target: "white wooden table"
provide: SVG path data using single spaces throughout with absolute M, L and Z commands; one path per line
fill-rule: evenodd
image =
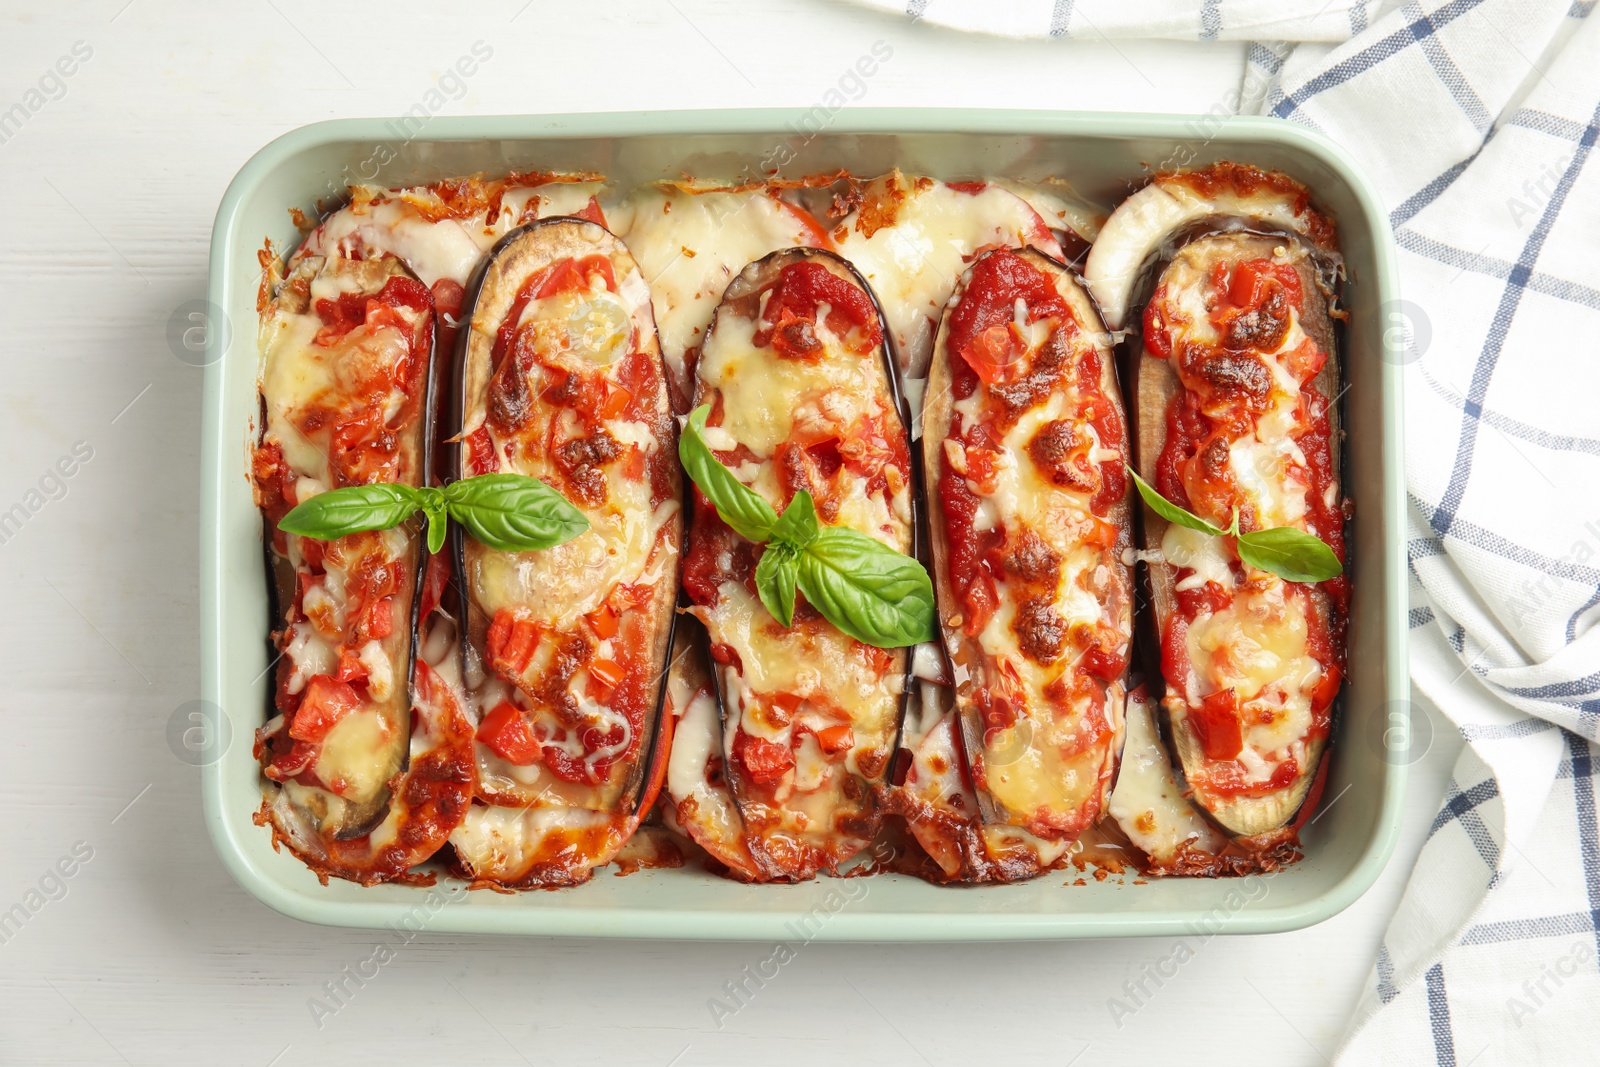
M 374 934 L 302 926 L 257 904 L 225 875 L 201 826 L 197 773 L 168 749 L 168 718 L 198 693 L 196 546 L 200 371 L 176 358 L 166 336 L 173 310 L 204 293 L 211 216 L 228 181 L 251 152 L 285 130 L 326 117 L 399 114 L 426 98 L 448 66 L 481 39 L 494 53 L 438 114 L 816 104 L 878 39 L 894 50 L 860 98 L 871 105 L 971 105 L 1205 111 L 1237 85 L 1242 49 L 1165 43 L 1017 43 L 965 37 L 861 11 L 838 0 L 668 0 L 662 2 L 502 0 L 465 15 L 466 4 L 341 5 L 275 0 L 244 6 L 173 0 L 91 0 L 35 6 L 7 0 L 0 15 L 0 212 L 0 513 L 21 502 L 28 520 L 0 534 L 7 688 L 0 690 L 0 911 L 30 899 L 35 915 L 0 943 L 0 1064 L 355 1064 L 409 1051 L 415 1063 L 607 1062 L 643 1064 L 857 1062 L 952 1064 L 979 1061 L 1094 1063 L 1093 1053 L 1216 1063 L 1242 1049 L 1228 1034 L 1264 1035 L 1274 1063 L 1316 1064 L 1334 1049 L 1435 806 L 1457 746 L 1441 738 L 1415 770 L 1402 846 L 1377 887 L 1343 915 L 1303 933 L 1206 942 L 1119 1030 L 1107 1002 L 1175 948 L 1169 940 L 994 946 L 810 946 L 719 1029 L 706 1003 L 771 946 L 416 937 L 318 1026 L 308 1003 L 373 953 Z M 75 447 L 93 454 L 66 478 L 51 473 Z

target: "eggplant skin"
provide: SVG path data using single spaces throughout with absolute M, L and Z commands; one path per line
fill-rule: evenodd
M 423 483 L 430 465 L 434 312 L 431 294 L 397 258 L 390 256 L 359 260 L 300 255 L 278 287 L 263 316 L 262 347 L 267 359 L 261 394 L 263 412 L 260 445 L 252 459 L 257 501 L 263 513 L 269 588 L 277 648 L 288 648 L 297 577 L 288 555 L 288 541 L 276 525 L 292 504 L 286 496 L 297 477 L 310 476 L 328 487 L 387 480 L 415 486 Z M 319 442 L 319 435 L 338 433 L 338 424 L 306 431 L 323 456 L 326 469 L 296 472 L 285 458 L 273 429 L 279 419 L 293 421 L 299 410 L 288 396 L 276 395 L 273 360 L 293 360 L 296 349 L 316 343 L 294 324 L 322 314 L 313 308 L 312 286 L 331 281 L 340 291 L 375 298 L 398 279 L 410 284 L 402 293 L 421 314 L 407 367 L 412 375 L 406 401 L 384 423 L 396 443 L 392 453 L 348 449 Z M 419 523 L 408 520 L 395 533 L 404 539 L 402 576 L 392 596 L 393 629 L 378 641 L 390 666 L 391 697 L 365 700 L 388 723 L 388 744 L 374 780 L 383 783 L 363 800 L 350 800 L 314 787 L 279 787 L 285 803 L 301 807 L 326 844 L 363 838 L 386 820 L 393 800 L 392 780 L 407 768 L 416 646 L 425 556 Z M 332 387 L 369 369 L 372 353 L 361 346 L 329 348 L 327 357 L 338 360 Z M 321 544 L 324 562 L 342 550 L 367 551 L 388 535 L 367 533 Z M 281 729 L 262 734 L 257 748 L 268 764 L 287 746 L 291 714 Z M 284 654 L 278 661 L 274 701 L 287 695 L 295 664 Z M 347 620 L 345 639 L 360 639 Z M 413 356 L 419 346 L 426 354 L 420 365 Z
M 1049 865 L 1038 858 L 1050 842 L 1070 842 L 1097 820 L 1114 777 L 1122 739 L 1124 683 L 1120 676 L 1104 684 L 1104 701 L 1107 732 L 1100 740 L 1100 757 L 1092 762 L 1093 786 L 1071 793 L 1082 772 L 1065 766 L 1058 780 L 1036 769 L 1033 776 L 1057 792 L 1031 809 L 1013 808 L 998 797 L 995 782 L 1026 779 L 1028 769 L 1039 767 L 1050 742 L 1022 730 L 1042 728 L 1029 716 L 1009 730 L 999 751 L 986 741 L 989 732 L 979 703 L 980 691 L 1001 675 L 981 640 L 971 633 L 952 579 L 954 548 L 943 505 L 930 505 L 935 584 L 943 641 L 957 676 L 956 706 L 974 782 L 991 879 L 1010 880 L 1039 873 Z M 989 267 L 1002 277 L 1011 267 L 989 257 L 1012 257 L 1048 278 L 1074 318 L 1076 327 L 1062 327 L 1073 363 L 1059 378 L 1035 384 L 1033 369 L 1006 384 L 986 387 L 974 376 L 972 388 L 985 401 L 980 410 L 1021 420 L 1057 393 L 1061 383 L 1092 355 L 1099 363 L 1098 390 L 1109 403 L 1118 440 L 1101 443 L 1125 453 L 1127 436 L 1110 339 L 1085 289 L 1064 265 L 1032 248 L 1020 252 L 1001 248 L 981 255 L 960 282 L 945 312 L 935 344 L 935 353 L 924 401 L 922 455 L 925 495 L 929 501 L 944 501 L 941 483 L 947 473 L 946 441 L 955 433 L 958 397 L 953 360 L 964 358 L 950 349 L 952 317 L 962 305 L 977 270 Z M 1103 595 L 1119 639 L 1117 653 L 1125 665 L 1133 641 L 1133 599 L 1132 569 L 1123 561 L 1132 541 L 1130 487 L 1126 484 L 1103 518 L 1115 531 L 1099 566 L 1107 570 Z M 1008 541 L 1001 547 L 1009 559 L 1004 584 L 1025 592 L 1036 578 L 1030 560 L 1051 561 L 1049 575 L 1059 582 L 1065 545 L 1047 545 L 1029 525 L 1034 548 Z M 1034 468 L 1052 453 L 1040 445 L 1043 429 L 1025 449 Z M 1019 621 L 1026 604 L 1006 604 L 1001 591 L 1002 607 L 1014 607 Z M 1063 655 L 1061 646 L 1036 652 L 1048 663 L 1050 651 Z M 1042 694 L 1029 703 L 1049 708 Z M 1059 810 L 1062 799 L 1072 803 L 1070 813 Z M 1055 730 L 1061 725 L 1052 718 L 1043 728 Z M 1112 466 L 1113 477 L 1121 477 L 1121 466 Z M 1082 419 L 1077 411 L 1062 418 Z
M 1292 235 L 1230 231 L 1197 236 L 1181 247 L 1156 278 L 1155 290 L 1166 284 L 1180 264 L 1187 272 L 1203 274 L 1216 264 L 1288 256 L 1298 275 L 1305 306 L 1297 321 L 1328 358 L 1310 384 L 1326 399 L 1339 396 L 1341 370 L 1332 313 L 1332 299 L 1320 253 Z M 1208 761 L 1193 730 L 1172 716 L 1173 703 L 1184 697 L 1165 692 L 1162 702 L 1168 737 L 1193 794 L 1191 800 L 1222 830 L 1235 839 L 1256 840 L 1273 847 L 1306 801 L 1325 756 L 1329 731 L 1315 732 L 1307 742 L 1305 763 L 1289 786 L 1263 797 L 1212 795 L 1204 786 Z M 1138 306 L 1131 350 L 1138 362 L 1134 373 L 1137 468 L 1145 479 L 1155 485 L 1157 464 L 1167 441 L 1169 410 L 1184 390 L 1170 362 L 1145 353 L 1142 332 L 1143 305 Z M 1150 592 L 1154 647 L 1159 648 L 1178 609 L 1172 566 L 1145 558 L 1144 571 Z M 1344 619 L 1330 595 L 1319 585 L 1309 588 L 1311 609 L 1334 636 L 1336 658 L 1342 670 Z M 1170 524 L 1147 507 L 1142 507 L 1142 548 L 1159 553 Z M 1342 433 L 1337 402 L 1329 402 L 1332 479 L 1340 479 Z
M 706 625 L 715 659 L 724 774 L 746 831 L 745 839 L 762 881 L 801 881 L 832 869 L 869 847 L 882 819 L 873 791 L 886 774 L 910 684 L 910 649 L 865 652 L 802 602 L 791 628 L 782 628 L 743 588 L 760 552 L 722 523 L 713 509 L 700 510 L 697 500 L 685 570 L 690 610 Z M 835 409 L 821 406 L 822 396 L 848 396 L 852 414 L 874 419 L 889 456 L 881 463 L 897 551 L 918 552 L 916 503 L 910 456 L 909 419 L 884 316 L 870 287 L 848 262 L 828 251 L 797 248 L 771 254 L 750 264 L 730 283 L 712 318 L 694 370 L 694 406 L 710 404 L 724 416 L 710 430 L 727 439 L 713 448 L 747 447 L 754 458 L 744 466 L 771 472 L 751 477 L 758 484 L 776 485 L 780 498 L 768 500 L 781 512 L 792 490 L 811 489 L 822 524 L 839 524 L 847 493 L 869 501 L 866 479 L 813 462 L 814 454 L 793 439 L 800 418 L 821 435 L 825 426 L 849 433 Z M 801 716 L 815 716 L 812 694 L 845 711 L 852 729 L 851 746 L 841 760 L 827 762 L 815 789 L 790 794 L 808 737 L 786 724 L 766 735 L 744 729 L 744 716 L 753 705 L 739 695 L 744 691 L 798 698 Z M 835 295 L 820 301 L 836 311 L 847 300 L 861 318 L 846 326 L 825 320 L 850 355 L 817 344 L 816 325 L 775 326 L 759 348 L 753 339 L 779 283 L 805 293 L 826 285 Z M 771 664 L 796 659 L 830 665 L 812 680 L 765 679 Z M 745 762 L 761 744 L 790 766 L 758 783 Z M 829 437 L 843 454 L 862 443 Z M 759 411 L 776 412 L 776 419 L 744 418 Z M 746 672 L 743 665 L 762 662 L 761 672 Z M 752 678 L 762 678 L 768 688 L 757 690 Z M 749 611 L 750 625 L 733 624 Z M 789 803 L 804 798 L 807 812 Z
M 489 682 L 517 688 L 538 716 L 554 715 L 552 701 L 581 692 L 606 635 L 596 628 L 595 612 L 610 611 L 617 627 L 613 656 L 626 665 L 626 680 L 602 700 L 608 731 L 625 719 L 625 751 L 603 766 L 581 758 L 582 779 L 555 771 L 546 757 L 527 781 L 485 772 L 500 758 L 481 746 L 479 800 L 453 839 L 458 870 L 480 883 L 514 887 L 574 885 L 610 859 L 634 831 L 664 771 L 668 745 L 662 711 L 673 635 L 683 528 L 682 478 L 676 455 L 677 432 L 647 283 L 624 243 L 599 223 L 558 215 L 509 232 L 488 255 L 468 290 L 445 424 L 458 429 L 446 446 L 446 465 L 453 479 L 498 470 L 538 477 L 585 513 L 591 528 L 568 542 L 538 552 L 516 553 L 492 550 L 458 529 L 452 535 L 462 646 L 477 701 L 498 701 Z M 538 627 L 536 651 L 520 666 L 496 652 L 497 626 Z M 586 286 L 546 288 L 569 269 L 578 272 L 601 271 L 612 279 L 603 292 Z M 624 406 L 608 412 L 584 405 L 588 390 L 623 399 Z M 628 589 L 650 588 L 638 602 L 617 601 Z M 635 446 L 642 454 L 642 473 L 628 471 Z

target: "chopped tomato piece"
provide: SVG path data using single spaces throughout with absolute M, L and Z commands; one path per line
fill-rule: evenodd
M 509 701 L 503 701 L 485 715 L 477 730 L 477 739 L 502 758 L 515 765 L 526 766 L 538 762 L 541 757 L 541 747 L 521 710 Z
M 984 383 L 991 385 L 1009 380 L 1022 353 L 1018 339 L 1009 324 L 991 326 L 977 333 L 969 344 L 959 351 L 963 358 Z
M 818 743 L 825 753 L 835 754 L 848 751 L 854 746 L 855 742 L 852 725 L 848 724 L 837 724 L 817 732 Z
M 607 640 L 615 636 L 619 628 L 619 618 L 616 612 L 608 604 L 603 606 L 588 615 L 588 621 L 597 636 L 602 640 Z
M 803 246 L 826 248 L 832 246 L 827 232 L 809 211 L 775 197 L 773 201 L 798 223 L 801 232 L 798 236 L 797 244 Z
M 605 227 L 606 223 L 602 209 L 596 197 L 591 196 L 587 203 L 574 217 L 599 224 Z
M 1253 307 L 1262 301 L 1267 280 L 1256 268 L 1254 262 L 1245 262 L 1235 266 L 1227 291 L 1227 298 L 1233 304 L 1242 308 Z
M 484 424 L 464 439 L 463 443 L 467 450 L 467 467 L 470 473 L 475 475 L 494 472 L 498 466 L 487 424 Z
M 497 612 L 488 631 L 486 645 L 491 666 L 496 670 L 518 677 L 527 668 L 541 639 L 541 627 L 529 619 L 518 616 L 507 608 Z
M 1159 290 L 1146 306 L 1143 321 L 1143 341 L 1145 349 L 1155 358 L 1166 359 L 1171 356 L 1171 339 L 1163 313 L 1165 303 L 1163 290 Z
M 966 470 L 967 480 L 973 483 L 984 494 L 992 493 L 996 489 L 995 479 L 1001 456 L 998 452 L 980 447 L 970 446 L 965 450 Z
M 381 641 L 393 632 L 393 597 L 383 596 L 368 603 L 357 633 L 364 633 L 368 638 Z
M 633 394 L 621 386 L 611 385 L 608 389 L 604 400 L 596 413 L 601 420 L 614 420 L 621 416 L 627 409 Z
M 621 684 L 625 677 L 625 669 L 619 664 L 611 660 L 597 659 L 588 664 L 591 695 L 598 694 L 603 697 Z
M 1085 674 L 1110 682 L 1121 677 L 1127 666 L 1127 659 L 1119 653 L 1114 643 L 1117 638 L 1115 633 L 1102 631 L 1097 636 L 1097 642 L 1084 651 L 1080 665 Z
M 1214 581 L 1207 580 L 1202 586 L 1181 591 L 1176 595 L 1180 609 L 1188 618 L 1197 618 L 1204 614 L 1216 614 L 1226 609 L 1233 602 L 1233 594 Z M 1188 569 L 1180 569 L 1180 576 Z
M 427 561 L 422 598 L 419 611 L 419 618 L 426 621 L 442 601 L 442 597 L 450 577 L 450 566 L 447 549 L 429 556 Z
M 764 784 L 779 778 L 795 766 L 793 754 L 787 747 L 766 739 L 753 737 L 740 733 L 738 747 L 739 759 L 749 777 L 755 783 Z
M 1311 695 L 1311 705 L 1314 713 L 1320 713 L 1330 707 L 1339 690 L 1343 672 L 1338 663 L 1325 664 L 1323 675 L 1313 689 Z
M 1112 523 L 1093 517 L 1093 525 L 1084 537 L 1084 543 L 1110 549 L 1114 544 L 1118 535 L 1118 528 Z M 1121 468 L 1115 468 L 1119 474 Z
M 342 718 L 361 707 L 361 699 L 347 683 L 326 675 L 317 675 L 308 682 L 300 705 L 289 728 L 289 736 L 297 740 L 309 742 L 321 742 Z
M 333 678 L 339 682 L 351 682 L 366 679 L 369 675 L 369 670 L 358 654 L 347 648 L 340 650 L 339 664 Z
M 269 780 L 284 781 L 292 779 L 308 770 L 318 754 L 319 748 L 314 744 L 296 740 L 287 750 L 278 751 L 264 771 Z
M 1188 719 L 1207 758 L 1214 760 L 1231 760 L 1236 758 L 1243 749 L 1242 725 L 1239 716 L 1239 700 L 1236 692 L 1232 688 L 1219 691 L 1203 698 L 1198 708 L 1190 706 Z
M 591 289 L 593 276 L 598 275 L 603 279 L 606 289 L 615 293 L 617 286 L 613 268 L 608 256 L 594 255 L 575 259 L 565 259 L 547 269 L 547 273 L 534 295 L 540 299 L 566 292 Z
M 313 573 L 322 572 L 326 542 L 313 538 L 300 538 L 299 547 L 301 556 L 305 566 Z
M 458 317 L 464 301 L 465 290 L 462 284 L 452 279 L 442 278 L 434 283 L 431 290 L 436 311 L 441 316 Z
M 1326 362 L 1327 354 L 1308 336 L 1297 348 L 1282 357 L 1284 366 L 1298 382 L 1305 383 L 1314 378 Z

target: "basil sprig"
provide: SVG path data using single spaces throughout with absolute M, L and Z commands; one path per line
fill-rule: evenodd
M 530 551 L 553 547 L 581 534 L 590 527 L 585 515 L 553 488 L 535 478 L 512 473 L 492 473 L 459 480 L 443 487 L 378 484 L 345 487 L 317 494 L 289 511 L 277 524 L 283 532 L 326 541 L 354 533 L 393 528 L 420 510 L 426 518 L 428 552 L 437 553 L 444 544 L 448 519 L 454 518 L 477 540 L 493 550 Z
M 1279 527 L 1243 533 L 1238 530 L 1239 514 L 1235 508 L 1230 529 L 1223 530 L 1166 499 L 1129 467 L 1128 471 L 1145 503 L 1161 517 L 1174 524 L 1213 536 L 1234 536 L 1239 559 L 1248 565 L 1294 582 L 1319 582 L 1342 574 L 1342 564 L 1330 546 L 1310 533 L 1291 527 Z
M 793 624 L 796 588 L 837 629 L 858 641 L 885 649 L 903 647 L 934 639 L 935 610 L 931 578 L 919 562 L 852 528 L 820 525 L 811 493 L 798 491 L 780 516 L 762 495 L 740 482 L 716 457 L 703 438 L 710 406 L 706 404 L 692 411 L 680 440 L 680 458 L 686 471 L 728 525 L 743 538 L 767 545 L 754 574 L 758 595 L 769 612 L 786 627 Z

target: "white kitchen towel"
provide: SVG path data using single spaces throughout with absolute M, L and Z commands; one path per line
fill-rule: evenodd
M 1600 328 L 1600 162 L 1592 158 L 1600 126 L 1600 19 L 1588 19 L 1595 0 L 1482 0 L 1347 6 L 1347 40 L 1328 42 L 1327 4 L 1288 2 L 1264 6 L 1208 0 L 1195 15 L 1190 4 L 1130 5 L 1117 30 L 1127 36 L 1147 17 L 1147 35 L 1221 38 L 1263 33 L 1248 53 L 1240 106 L 1320 129 L 1355 154 L 1386 200 L 1400 252 L 1405 305 L 1383 310 L 1404 344 L 1413 682 L 1450 717 L 1467 742 L 1399 908 L 1387 931 L 1339 1057 L 1343 1063 L 1600 1063 L 1600 842 L 1595 795 L 1600 713 Z M 1092 5 L 1064 2 L 1017 6 L 985 28 L 1020 35 L 1082 34 L 1074 18 Z M 911 4 L 914 17 L 978 23 L 990 5 Z
M 1147 0 L 1138 4 L 1120 0 L 1002 0 L 996 3 L 981 3 L 974 0 L 865 0 L 872 5 L 963 30 L 1019 37 L 1073 37 L 1086 39 L 1143 37 L 1214 40 L 1282 40 L 1338 42 L 1366 28 L 1368 21 L 1382 6 L 1378 0 L 1323 0 L 1314 4 L 1298 0 L 1189 0 Z

